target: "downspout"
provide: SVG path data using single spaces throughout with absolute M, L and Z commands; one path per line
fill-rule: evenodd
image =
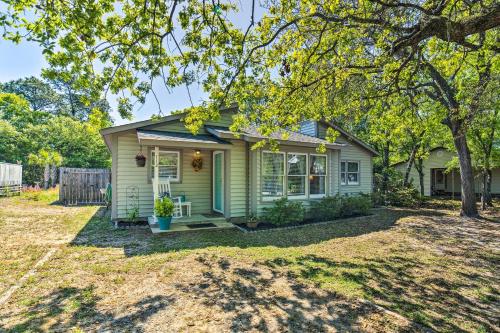
M 250 145 L 248 141 L 245 141 L 245 146 L 246 152 L 245 150 L 246 158 L 246 191 L 245 212 L 245 218 L 248 219 L 250 215 L 250 194 L 251 196 L 250 189 Z

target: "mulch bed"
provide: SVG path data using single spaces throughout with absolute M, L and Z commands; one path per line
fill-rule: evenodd
M 124 228 L 139 227 L 143 227 L 148 226 L 148 222 L 145 220 L 139 220 L 135 221 L 117 221 L 116 224 L 113 222 L 112 223 L 118 228 Z
M 256 228 L 250 228 L 244 223 L 234 224 L 241 230 L 247 232 L 257 232 L 270 230 L 281 229 L 288 229 L 299 228 L 305 226 L 319 224 L 325 224 L 338 222 L 343 220 L 355 218 L 360 217 L 366 217 L 374 214 L 368 214 L 366 215 L 354 215 L 347 217 L 338 218 L 333 220 L 326 221 L 320 220 L 307 219 L 299 223 L 278 226 L 267 222 L 260 222 Z

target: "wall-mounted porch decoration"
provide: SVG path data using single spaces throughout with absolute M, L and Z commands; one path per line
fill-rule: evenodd
M 203 161 L 201 156 L 201 152 L 198 150 L 196 150 L 192 162 L 192 166 L 195 172 L 197 172 L 201 170 L 203 165 Z

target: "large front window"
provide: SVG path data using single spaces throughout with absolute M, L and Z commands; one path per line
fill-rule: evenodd
M 287 155 L 287 181 L 288 179 L 287 193 L 289 197 L 306 197 L 307 167 L 307 154 L 289 153 Z
M 268 197 L 280 197 L 284 195 L 285 162 L 285 154 L 283 153 L 263 152 L 262 157 L 262 192 L 263 196 Z
M 263 200 L 273 200 L 280 197 L 286 196 L 291 199 L 321 198 L 327 195 L 327 178 L 328 174 L 327 159 L 327 155 L 290 152 L 287 153 L 263 151 L 262 156 L 261 187 Z
M 310 197 L 322 197 L 326 195 L 327 163 L 327 159 L 326 155 L 321 155 L 311 154 L 309 164 L 309 179 Z
M 171 151 L 159 151 L 159 164 L 158 162 L 159 170 L 159 179 L 169 179 L 172 181 L 180 181 L 179 168 L 180 164 L 179 163 L 179 152 Z M 152 151 L 151 158 L 152 163 L 151 164 L 151 173 L 153 179 L 154 177 L 154 171 L 155 153 L 156 152 Z
M 359 162 L 355 161 L 341 161 L 341 185 L 359 185 L 360 174 L 359 169 Z

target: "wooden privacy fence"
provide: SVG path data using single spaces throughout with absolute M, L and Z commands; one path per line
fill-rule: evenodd
M 74 168 L 60 168 L 59 173 L 59 198 L 62 203 L 66 205 L 93 204 L 105 204 L 105 194 L 100 190 L 105 188 L 111 179 L 111 173 L 109 169 L 96 169 Z
M 14 194 L 18 194 L 21 192 L 22 182 L 22 165 L 0 162 L 0 196 Z

